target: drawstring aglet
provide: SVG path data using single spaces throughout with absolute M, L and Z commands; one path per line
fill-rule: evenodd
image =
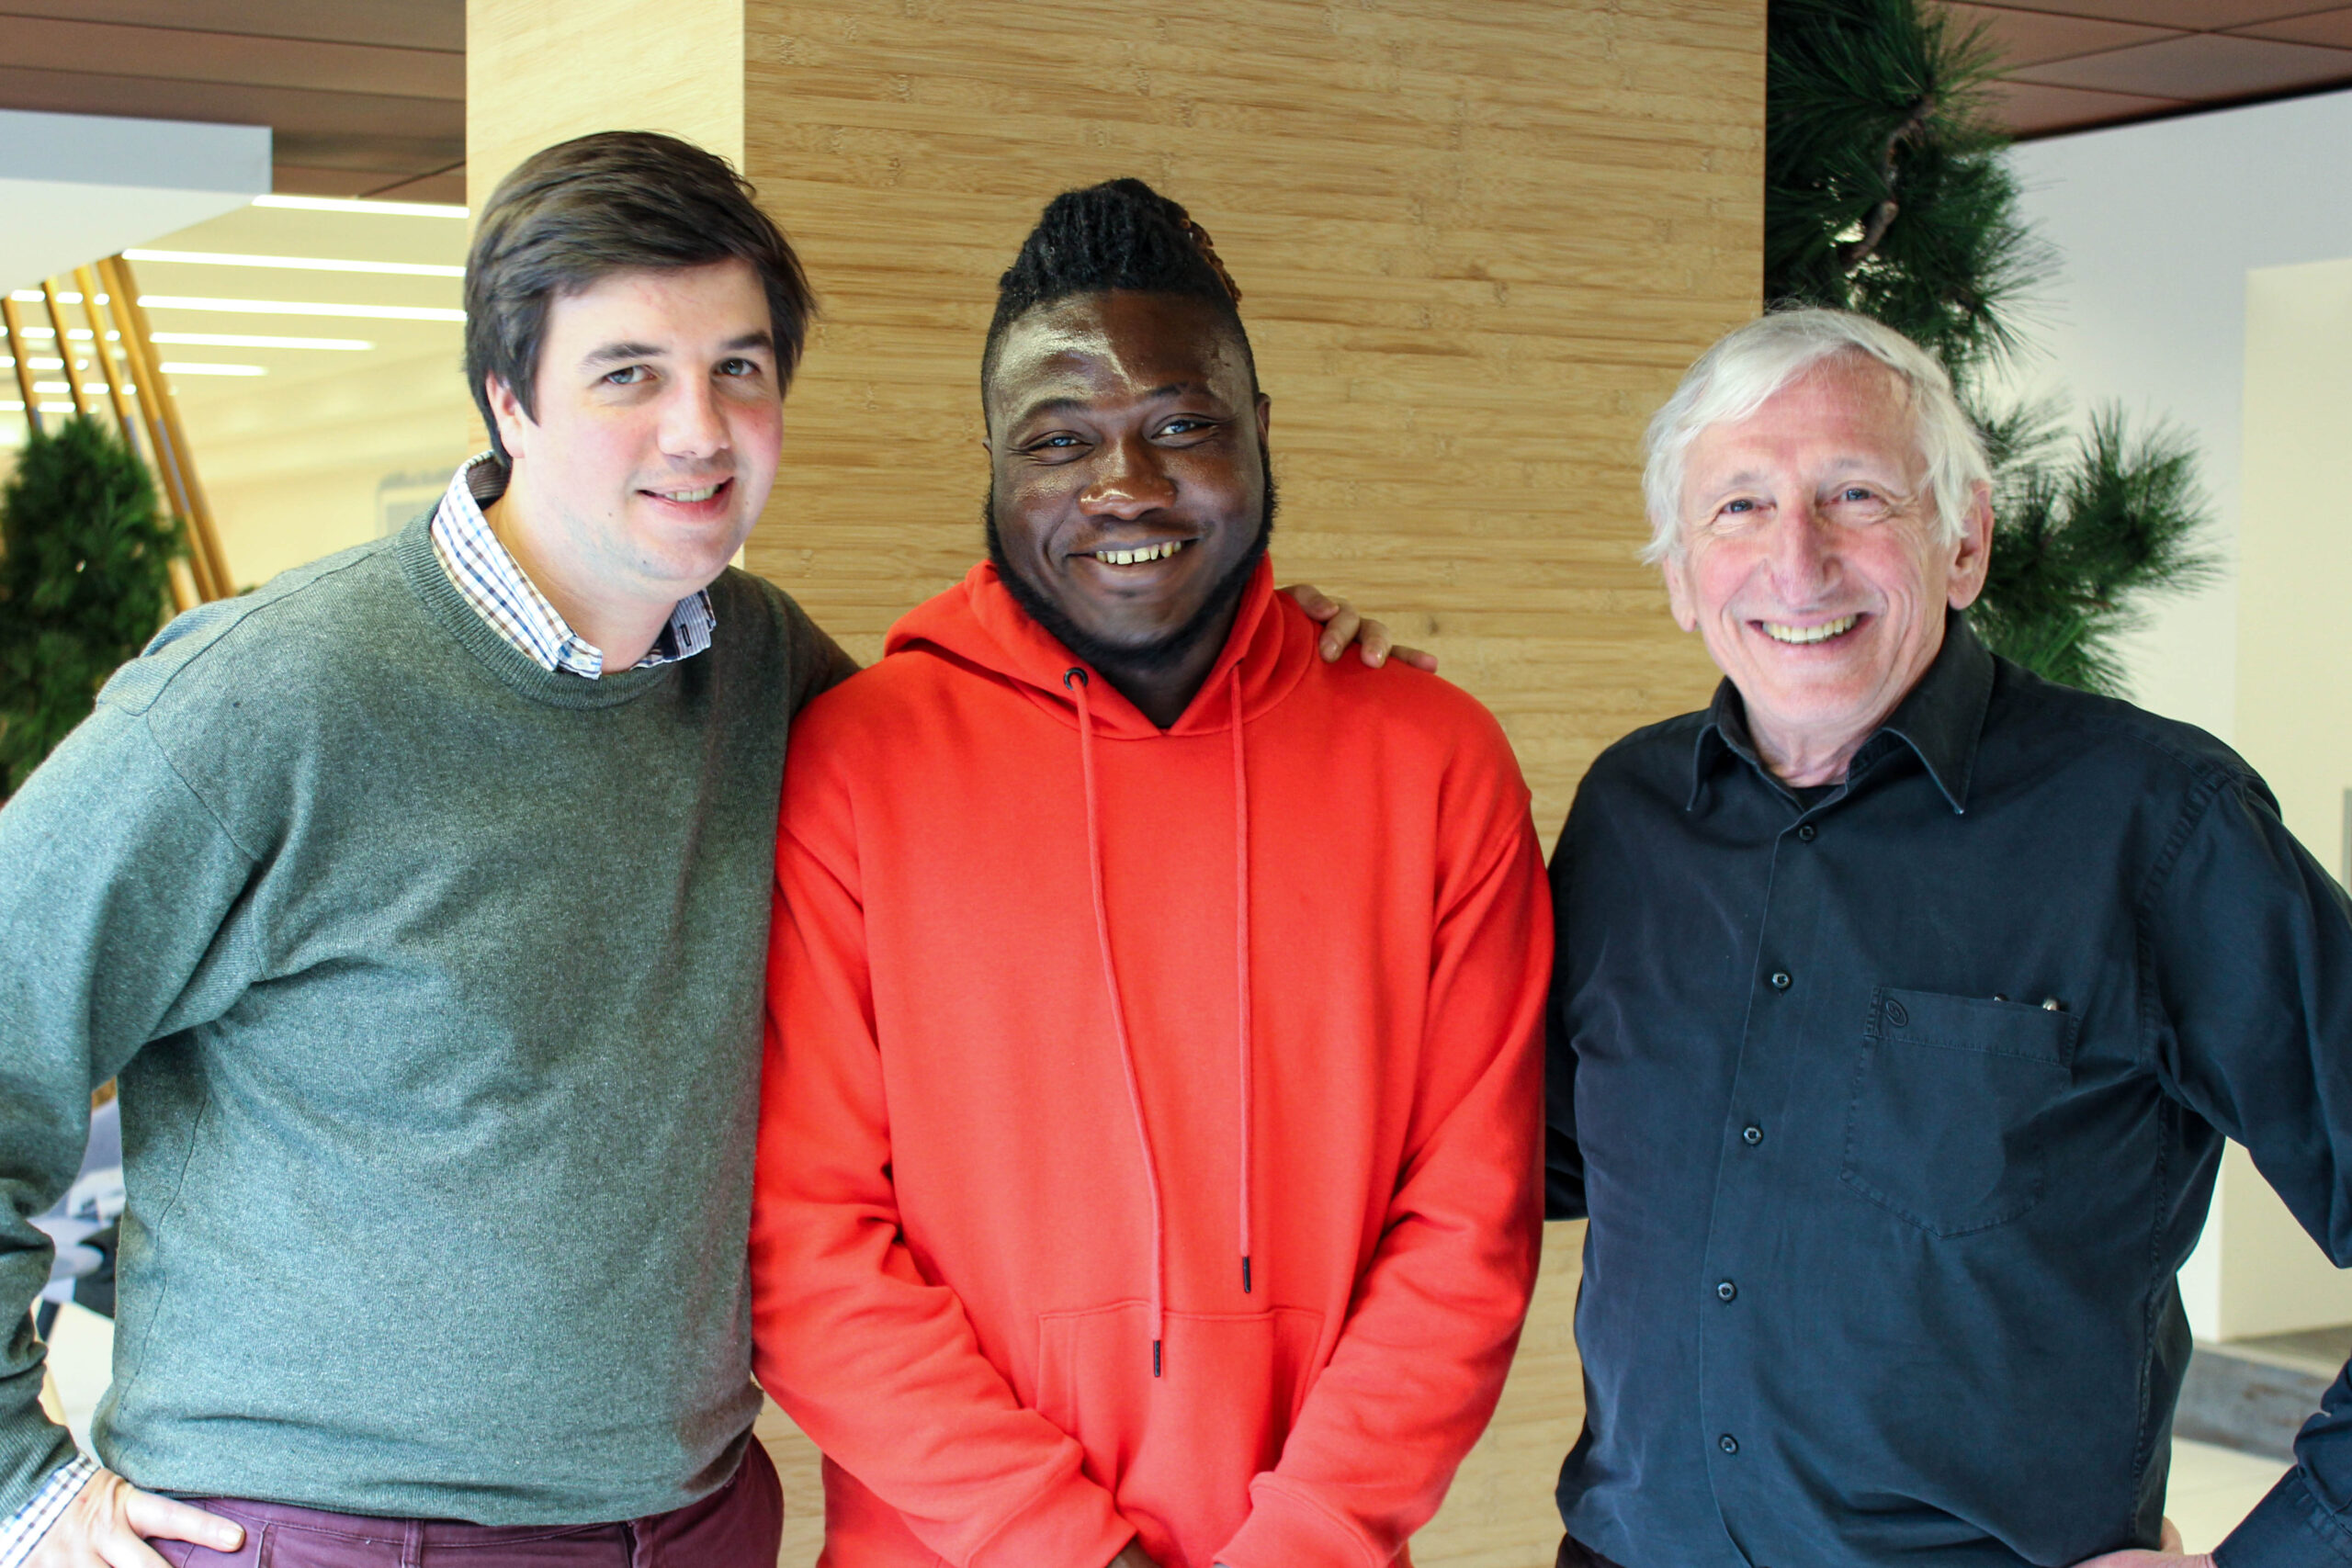
M 1158 1378 L 1161 1376 L 1161 1360 L 1162 1348 L 1161 1341 L 1156 1338 L 1152 1343 L 1153 1377 Z
M 1245 1255 L 1241 1258 L 1241 1269 L 1242 1286 L 1245 1293 L 1250 1293 L 1251 1290 L 1251 1261 L 1249 1256 Z

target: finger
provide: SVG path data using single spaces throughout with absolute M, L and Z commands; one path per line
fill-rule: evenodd
M 93 1540 L 92 1545 L 96 1554 L 96 1560 L 110 1568 L 172 1568 L 167 1561 L 135 1532 L 127 1528 L 116 1527 Z
M 1345 600 L 1337 601 L 1336 614 L 1326 623 L 1320 640 L 1320 656 L 1327 662 L 1336 660 L 1346 648 L 1357 638 L 1363 625 L 1363 617 Z
M 236 1551 L 243 1541 L 243 1528 L 235 1522 L 176 1500 L 126 1487 L 120 1516 L 140 1537 L 184 1540 L 224 1552 Z
M 1303 612 L 1317 622 L 1327 621 L 1341 608 L 1341 602 L 1333 600 L 1310 583 L 1299 583 L 1282 590 L 1297 603 Z
M 2161 1519 L 2160 1537 L 2160 1550 L 2166 1552 L 2179 1553 L 2184 1551 L 2183 1537 L 2175 1523 L 2167 1517 Z
M 1417 649 L 1404 646 L 1396 646 L 1391 651 L 1390 656 L 1409 667 L 1427 672 L 1435 673 L 1438 668 L 1438 659 L 1435 654 Z

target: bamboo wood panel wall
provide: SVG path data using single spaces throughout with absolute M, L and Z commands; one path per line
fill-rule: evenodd
M 996 280 L 1046 198 L 1065 187 L 1134 173 L 1189 206 L 1237 276 L 1273 414 L 1280 570 L 1347 593 L 1442 655 L 1444 672 L 1497 710 L 1520 751 L 1547 840 L 1596 750 L 1637 725 L 1702 704 L 1713 680 L 1702 650 L 1670 624 L 1654 572 L 1639 564 L 1638 432 L 1697 351 L 1758 307 L 1763 0 L 1206 0 L 1178 14 L 1095 4 L 950 0 L 746 0 L 743 30 L 746 169 L 802 253 L 827 311 L 787 406 L 784 473 L 747 556 L 865 659 L 897 615 L 954 580 L 981 553 L 978 511 L 986 482 L 976 371 Z

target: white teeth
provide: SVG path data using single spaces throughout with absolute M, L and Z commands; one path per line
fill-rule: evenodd
M 1805 645 L 1819 643 L 1838 636 L 1852 628 L 1860 619 L 1856 614 L 1814 626 L 1797 626 L 1768 622 L 1760 623 L 1766 634 L 1777 641 L 1788 644 Z
M 1190 541 L 1170 540 L 1159 544 L 1126 549 L 1104 549 L 1094 552 L 1098 559 L 1107 564 L 1123 566 L 1145 563 L 1171 557 Z
M 662 492 L 665 499 L 683 503 L 693 503 L 707 500 L 716 494 L 720 486 L 714 484 L 695 490 Z

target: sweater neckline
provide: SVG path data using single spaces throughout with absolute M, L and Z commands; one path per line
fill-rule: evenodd
M 500 635 L 462 595 L 446 573 L 432 547 L 429 530 L 432 513 L 430 508 L 401 528 L 391 547 L 410 587 L 429 612 L 499 681 L 527 699 L 551 706 L 578 709 L 605 708 L 630 702 L 671 678 L 675 663 L 611 671 L 593 680 L 560 670 L 548 670 Z

